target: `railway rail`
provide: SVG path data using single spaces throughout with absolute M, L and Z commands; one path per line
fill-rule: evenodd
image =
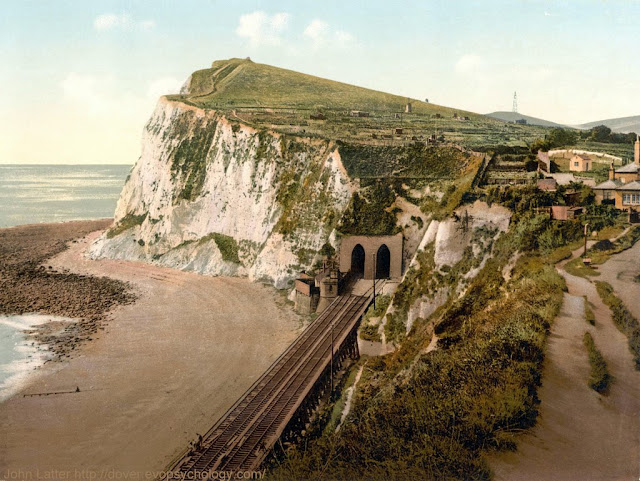
M 330 382 L 332 371 L 336 371 L 347 356 L 358 357 L 357 328 L 360 320 L 373 298 L 373 289 L 369 289 L 363 296 L 347 295 L 336 298 L 300 335 L 201 439 L 195 446 L 184 452 L 176 462 L 171 465 L 164 479 L 202 479 L 215 478 L 214 472 L 238 473 L 256 471 L 261 465 L 277 443 L 301 430 L 313 412 L 322 394 L 333 387 Z

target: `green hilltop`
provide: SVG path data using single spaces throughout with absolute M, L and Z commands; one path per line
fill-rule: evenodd
M 249 107 L 274 108 L 290 108 L 316 110 L 333 109 L 378 112 L 403 112 L 408 99 L 400 96 L 368 89 L 268 65 L 256 63 L 248 59 L 232 59 L 213 62 L 212 67 L 193 72 L 187 99 L 195 104 L 205 108 Z M 410 98 L 413 112 L 417 114 L 452 114 L 455 110 Z M 480 118 L 478 114 L 459 111 L 461 115 Z
M 202 108 L 225 112 L 228 117 L 261 129 L 266 128 L 288 134 L 370 144 L 397 145 L 402 142 L 425 141 L 432 136 L 444 136 L 445 141 L 476 149 L 490 148 L 496 145 L 524 147 L 545 133 L 545 129 L 537 126 L 509 124 L 478 114 L 356 86 L 254 62 L 249 59 L 216 60 L 210 68 L 196 71 L 191 76 L 186 91 L 179 95 L 170 95 L 166 98 Z M 405 112 L 406 103 L 411 103 L 411 112 Z M 367 112 L 360 118 L 353 111 Z

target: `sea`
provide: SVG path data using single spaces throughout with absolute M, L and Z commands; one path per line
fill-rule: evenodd
M 26 224 L 58 222 L 113 217 L 117 200 L 130 170 L 131 165 L 0 165 L 0 228 Z
M 131 165 L 0 165 L 0 228 L 29 224 L 108 218 L 113 216 L 118 198 L 130 170 Z M 49 356 L 46 350 L 29 340 L 24 331 L 49 320 L 60 320 L 50 316 L 29 314 L 20 316 L 0 316 L 0 402 L 16 393 Z

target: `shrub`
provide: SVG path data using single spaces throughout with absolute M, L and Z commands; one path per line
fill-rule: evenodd
M 612 378 L 608 371 L 606 363 L 601 353 L 595 345 L 593 338 L 589 332 L 585 332 L 583 339 L 583 343 L 587 349 L 589 358 L 590 367 L 590 376 L 588 381 L 588 385 L 597 392 L 603 394 L 607 393 L 613 379 Z
M 585 300 L 585 319 L 589 324 L 594 325 L 595 325 L 595 316 L 591 307 L 588 300 L 587 296 L 583 296 Z
M 139 215 L 128 213 L 113 227 L 107 231 L 106 236 L 109 240 L 110 239 L 134 227 L 142 224 L 147 217 L 148 213 L 141 214 Z
M 202 244 L 210 240 L 214 240 L 219 250 L 224 261 L 240 264 L 241 262 L 238 253 L 238 244 L 234 238 L 220 233 L 212 233 L 199 239 L 198 243 Z
M 622 302 L 615 294 L 611 285 L 605 282 L 596 281 L 596 287 L 598 292 L 604 303 L 610 307 L 614 323 L 619 330 L 628 337 L 628 346 L 634 357 L 635 366 L 636 370 L 640 370 L 640 324 Z

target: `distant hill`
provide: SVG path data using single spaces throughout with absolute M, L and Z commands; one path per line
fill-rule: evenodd
M 559 124 L 549 121 L 541 119 L 518 113 L 505 111 L 499 111 L 487 114 L 486 116 L 507 122 L 514 122 L 520 119 L 525 119 L 528 124 L 546 127 L 566 127 L 565 125 Z
M 629 133 L 631 132 L 640 133 L 640 115 L 634 116 L 595 121 L 576 126 L 577 128 L 584 129 L 590 129 L 599 125 L 604 125 L 612 129 L 613 132 L 622 133 Z

